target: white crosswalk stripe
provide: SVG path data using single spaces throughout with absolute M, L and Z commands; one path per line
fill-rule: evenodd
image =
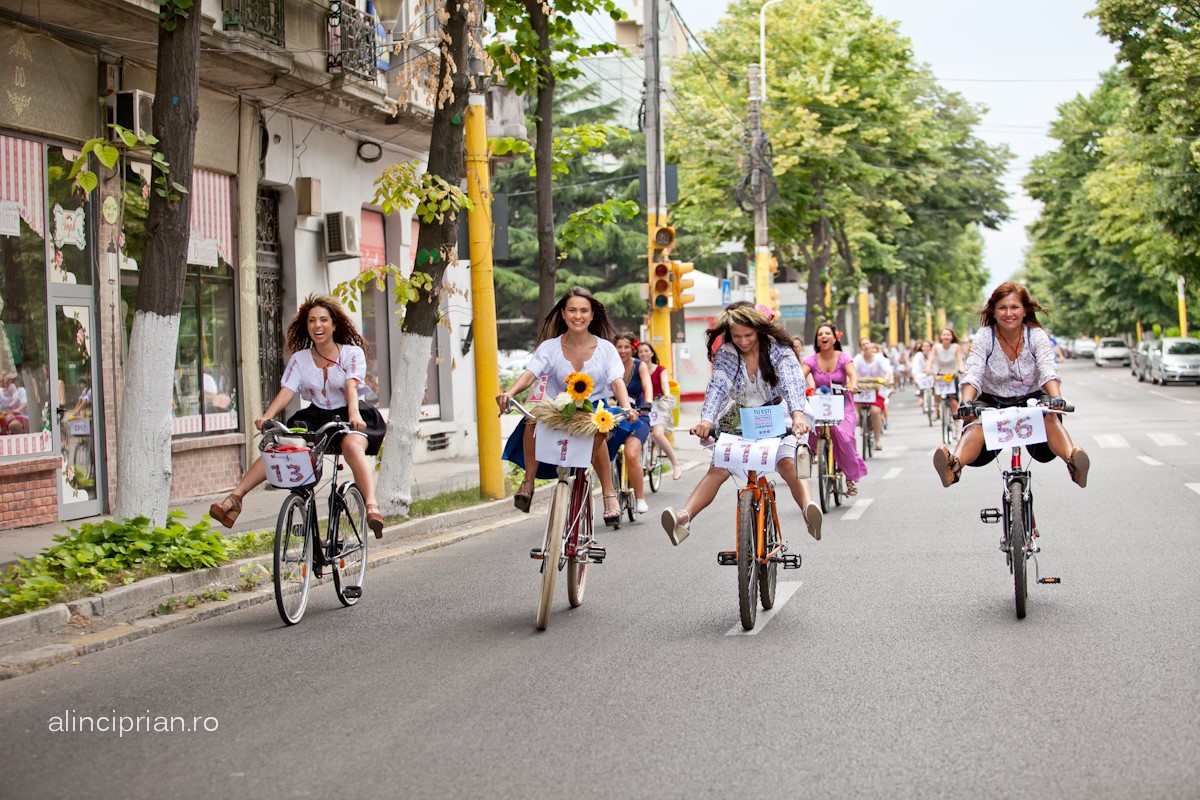
M 1187 444 L 1182 438 L 1174 434 L 1168 433 L 1147 433 L 1147 435 L 1156 445 L 1163 446 L 1183 446 Z
M 1149 456 L 1139 456 L 1137 459 L 1151 466 L 1161 466 L 1163 463 Z
M 889 470 L 882 478 L 884 480 L 888 480 L 896 478 L 902 471 L 904 469 L 901 467 L 894 467 Z
M 843 520 L 851 521 L 861 518 L 868 508 L 873 502 L 873 498 L 859 498 L 842 517 Z
M 1099 434 L 1094 437 L 1101 448 L 1126 448 L 1130 446 L 1127 440 L 1122 436 L 1118 434 Z
M 1195 493 L 1200 494 L 1200 483 L 1188 483 L 1184 485 Z

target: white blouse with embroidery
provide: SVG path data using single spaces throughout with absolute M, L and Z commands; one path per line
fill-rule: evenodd
M 1060 379 L 1056 369 L 1054 348 L 1045 330 L 1039 327 L 1025 326 L 1023 347 L 1015 360 L 1009 360 L 992 326 L 984 326 L 975 335 L 965 362 L 963 383 L 976 387 L 977 391 L 1000 397 L 1019 397 L 1035 393 L 1048 381 Z
M 355 345 L 342 344 L 337 359 L 325 369 L 317 366 L 310 347 L 299 351 L 291 356 L 281 379 L 281 386 L 290 389 L 304 400 L 327 410 L 342 408 L 347 406 L 345 386 L 347 380 L 352 378 L 363 384 L 366 371 L 366 359 L 363 349 Z

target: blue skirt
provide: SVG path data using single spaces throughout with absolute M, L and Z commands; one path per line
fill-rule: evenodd
M 607 443 L 610 461 L 614 456 L 619 448 L 630 435 L 645 443 L 650 431 L 648 416 L 643 415 L 632 425 L 626 422 L 619 423 L 609 436 Z M 503 459 L 524 468 L 523 438 L 527 421 L 522 419 L 508 439 L 502 454 Z M 557 477 L 557 468 L 549 464 L 539 463 L 536 479 L 553 479 Z

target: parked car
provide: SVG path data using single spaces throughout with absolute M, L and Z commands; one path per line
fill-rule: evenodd
M 1188 337 L 1167 337 L 1156 342 L 1150 353 L 1150 368 L 1149 373 L 1151 382 L 1156 384 L 1172 382 L 1195 381 L 1200 383 L 1200 339 Z
M 1131 356 L 1131 373 L 1136 377 L 1139 382 L 1143 382 L 1149 378 L 1149 359 L 1150 351 L 1155 343 L 1154 340 L 1145 339 L 1138 343 Z
M 1092 338 L 1081 337 L 1074 340 L 1072 348 L 1072 358 L 1092 358 L 1096 350 L 1096 344 Z
M 1130 364 L 1131 352 L 1124 340 L 1117 338 L 1102 338 L 1097 346 L 1092 358 L 1096 366 L 1115 365 L 1126 366 Z

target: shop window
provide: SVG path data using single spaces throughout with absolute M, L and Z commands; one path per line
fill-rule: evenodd
M 364 291 L 359 304 L 362 322 L 361 331 L 368 345 L 365 385 L 362 397 L 378 407 L 387 407 L 390 401 L 389 333 L 388 294 L 371 284 Z M 388 263 L 383 215 L 379 212 L 364 209 L 361 213 L 360 256 L 360 269 L 367 270 L 379 265 Z

